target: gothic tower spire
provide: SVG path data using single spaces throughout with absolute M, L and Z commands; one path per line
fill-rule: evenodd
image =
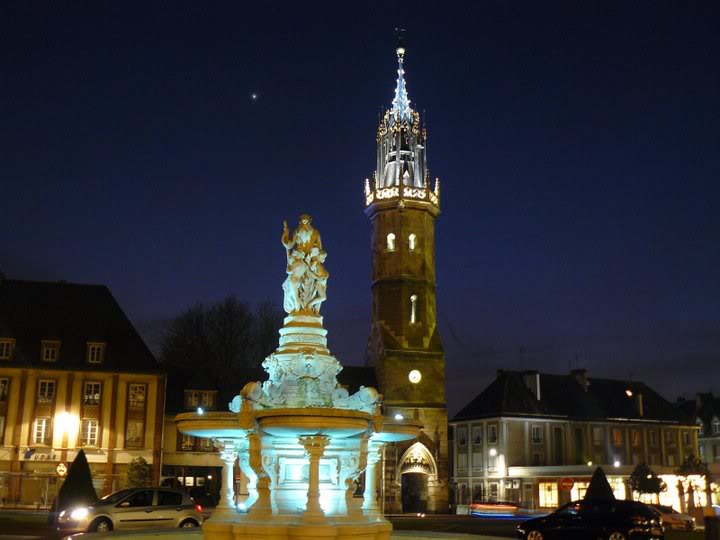
M 439 182 L 431 189 L 426 153 L 427 133 L 409 99 L 405 77 L 405 47 L 400 44 L 396 51 L 398 64 L 395 92 L 391 107 L 381 118 L 377 133 L 377 164 L 373 180 L 365 180 L 365 212 L 371 222 L 372 278 L 372 321 L 367 360 L 375 369 L 379 390 L 384 397 L 385 415 L 419 419 L 424 423 L 423 434 L 414 444 L 438 462 L 428 466 L 436 472 L 428 485 L 428 511 L 444 511 L 447 507 L 447 412 L 445 402 L 445 368 L 444 353 L 436 321 L 435 239 L 434 222 L 440 211 Z M 402 458 L 393 465 L 403 478 L 414 470 Z M 394 498 L 398 506 L 386 507 L 387 512 L 404 511 L 423 512 L 400 503 L 400 498 Z M 397 448 L 397 456 L 416 455 L 407 447 Z M 397 483 L 390 482 L 385 493 L 397 490 Z

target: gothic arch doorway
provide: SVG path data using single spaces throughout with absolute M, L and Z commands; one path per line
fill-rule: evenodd
M 435 483 L 437 476 L 437 468 L 432 454 L 424 444 L 416 442 L 406 450 L 400 460 L 399 466 L 401 477 L 401 490 L 402 512 L 407 513 L 426 513 L 428 509 L 429 489 L 429 483 Z

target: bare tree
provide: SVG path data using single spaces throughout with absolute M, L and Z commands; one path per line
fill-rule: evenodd
M 209 306 L 199 303 L 193 306 L 173 320 L 161 339 L 161 361 L 169 369 L 176 369 L 186 372 L 192 372 L 202 368 L 220 385 L 229 378 L 249 368 L 256 368 L 260 366 L 265 357 L 273 351 L 277 345 L 278 330 L 282 324 L 282 313 L 274 304 L 267 302 L 260 305 L 254 312 L 243 302 L 231 296 L 220 302 Z

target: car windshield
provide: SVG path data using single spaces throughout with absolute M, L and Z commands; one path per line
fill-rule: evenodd
M 133 490 L 129 489 L 125 489 L 110 494 L 105 496 L 106 497 L 101 498 L 98 504 L 113 504 L 121 500 L 131 493 Z

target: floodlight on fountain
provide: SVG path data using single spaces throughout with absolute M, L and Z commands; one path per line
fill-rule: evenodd
M 590 467 L 594 464 L 593 463 L 592 461 L 588 461 L 587 464 L 588 467 Z
M 397 412 L 394 416 L 394 418 L 396 421 L 400 421 L 404 420 L 404 416 L 402 414 L 398 413 Z
M 497 455 L 497 450 L 495 448 L 491 448 L 489 451 L 489 455 L 493 457 Z
M 197 409 L 197 413 L 200 415 L 204 414 L 204 409 L 202 407 L 198 407 Z
M 615 469 L 616 468 L 620 467 L 620 462 L 619 460 L 615 460 L 613 465 L 614 465 Z

